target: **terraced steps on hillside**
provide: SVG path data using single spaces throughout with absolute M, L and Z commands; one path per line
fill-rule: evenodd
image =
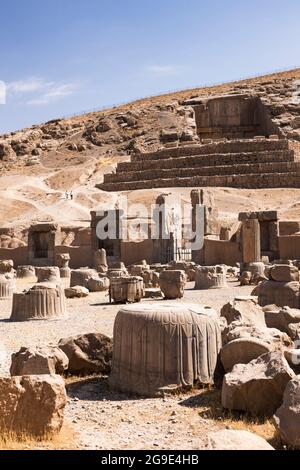
M 214 186 L 249 188 L 282 187 L 300 187 L 300 162 L 296 161 L 294 150 L 290 149 L 288 140 L 253 140 L 246 140 L 219 142 L 203 145 L 196 145 L 164 149 L 148 153 L 134 155 L 130 162 L 120 163 L 117 168 L 116 173 L 104 175 L 104 182 L 96 187 L 106 191 L 119 191 L 149 188 L 169 187 Z
M 276 161 L 279 162 L 294 162 L 294 152 L 291 150 L 280 151 L 266 152 L 244 153 L 230 154 L 226 153 L 220 154 L 210 154 L 208 159 L 206 155 L 192 155 L 187 157 L 183 157 L 163 159 L 159 161 L 159 168 L 165 169 L 170 168 L 177 168 L 207 166 L 215 166 L 236 165 L 250 163 L 268 163 Z M 117 174 L 129 171 L 141 171 L 153 168 L 153 164 L 157 166 L 158 162 L 151 160 L 143 160 L 139 161 L 123 162 L 118 164 L 116 171 Z
M 232 154 L 241 153 L 246 153 L 280 151 L 284 151 L 289 150 L 289 143 L 287 139 L 273 140 L 268 139 L 260 140 L 249 139 L 251 140 L 241 140 L 231 141 L 213 142 L 209 144 L 197 144 L 172 148 L 165 148 L 152 152 L 134 154 L 131 158 L 132 162 L 144 160 L 154 160 L 183 157 L 194 155 L 204 155 L 228 153 Z
M 252 189 L 291 187 L 300 188 L 300 177 L 298 173 L 289 173 L 287 178 L 287 173 L 269 173 L 265 174 L 252 174 L 225 176 L 202 177 L 184 178 L 161 179 L 140 181 L 113 183 L 105 183 L 105 191 L 129 191 L 141 189 L 184 187 L 226 187 Z M 96 186 L 100 189 L 103 189 L 104 184 Z
M 186 177 L 226 175 L 265 173 L 263 174 L 272 173 L 298 172 L 300 177 L 300 163 L 292 162 L 272 162 L 270 163 L 261 163 L 236 165 L 214 166 L 202 166 L 182 168 L 176 168 L 176 178 L 180 177 L 184 178 Z M 174 168 L 166 169 L 158 168 L 160 169 L 153 168 L 152 170 L 134 171 L 107 175 L 105 179 L 105 183 L 115 182 L 140 181 L 155 179 L 172 179 L 174 172 Z

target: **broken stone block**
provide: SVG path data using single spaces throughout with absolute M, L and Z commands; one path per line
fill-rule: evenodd
M 227 303 L 221 310 L 221 316 L 226 318 L 228 325 L 236 321 L 242 322 L 248 325 L 252 325 L 257 326 L 266 327 L 265 318 L 264 312 L 255 299 L 247 298 L 246 297 L 244 301 L 242 298 L 237 298 L 232 302 Z
M 293 324 L 295 323 L 290 323 L 292 324 L 289 324 L 287 329 L 287 333 L 292 340 L 295 341 L 300 341 L 300 325 L 299 323 Z
M 6 274 L 14 272 L 14 264 L 13 260 L 1 260 L 0 263 L 0 274 Z
M 28 348 L 22 347 L 19 352 L 12 354 L 12 361 L 10 369 L 11 376 L 41 375 L 62 374 L 68 367 L 69 360 L 62 350 L 56 347 L 34 347 Z
M 88 289 L 88 283 L 91 278 L 98 278 L 98 274 L 96 270 L 94 269 L 90 269 L 86 268 L 86 269 L 71 270 L 71 274 L 70 287 L 80 286 L 84 287 Z
M 241 286 L 247 286 L 251 284 L 252 279 L 252 275 L 250 271 L 243 271 L 240 277 L 240 282 Z
M 279 307 L 283 307 L 288 306 L 288 307 L 298 309 L 300 305 L 299 296 L 300 285 L 299 282 L 285 282 L 267 281 L 263 281 L 256 287 L 254 292 L 258 297 L 258 301 L 259 305 L 263 306 L 271 305 L 275 305 Z
M 0 377 L 0 406 L 1 410 L 0 419 L 0 429 L 1 435 L 15 435 L 21 440 L 29 436 L 40 438 L 46 438 L 58 433 L 63 425 L 64 411 L 67 401 L 65 386 L 63 379 L 57 375 L 43 375 L 39 376 L 30 376 L 6 378 Z
M 242 451 L 251 450 L 275 450 L 266 440 L 259 436 L 253 433 L 247 431 L 239 430 L 219 430 L 221 431 L 213 432 L 209 433 L 205 441 L 205 450 L 221 450 L 229 451 L 238 450 Z
M 223 266 L 213 266 L 209 267 L 196 267 L 195 284 L 195 289 L 198 290 L 224 288 L 228 287 L 227 282 L 227 269 Z
M 247 364 L 241 364 L 235 365 L 232 371 L 224 376 L 222 391 L 222 407 L 232 410 L 246 411 L 255 416 L 272 416 L 281 404 L 285 388 L 289 381 L 296 376 L 281 352 L 272 352 L 261 356 Z
M 255 276 L 256 275 L 264 275 L 266 266 L 265 265 L 263 262 L 251 262 L 249 263 L 243 263 L 241 266 L 241 271 L 247 271 L 251 273 L 251 277 Z
M 15 281 L 14 277 L 13 276 L 12 278 L 10 274 L 3 275 L 5 274 L 0 274 L 0 299 L 8 299 L 12 297 L 16 287 Z
M 106 375 L 110 373 L 112 356 L 112 339 L 100 333 L 92 333 L 74 337 L 70 337 L 65 339 L 60 340 L 58 346 L 67 356 L 69 360 L 69 364 L 67 372 L 72 375 L 79 375 L 102 374 Z
M 134 276 L 128 277 L 114 277 L 110 279 L 110 285 L 109 289 L 110 299 L 111 302 L 120 303 L 131 303 L 140 302 L 144 295 L 144 285 L 143 278 Z
M 284 350 L 284 354 L 287 361 L 296 374 L 300 374 L 300 349 L 285 348 Z
M 143 280 L 146 288 L 158 288 L 159 286 L 159 273 L 157 273 L 149 269 L 150 270 L 145 270 L 142 275 Z
M 161 129 L 160 138 L 161 142 L 164 143 L 174 142 L 178 141 L 179 137 L 178 132 L 175 130 L 169 130 L 163 129 L 162 131 Z
M 188 283 L 189 282 L 194 282 L 196 277 L 196 265 L 194 262 L 178 261 L 173 261 L 168 264 L 168 265 L 166 269 L 169 270 L 179 270 L 184 271 L 187 276 Z
M 56 255 L 56 263 L 59 268 L 60 272 L 60 277 L 63 278 L 70 278 L 71 270 L 69 267 L 69 263 L 71 258 L 69 253 L 61 253 Z
M 55 283 L 59 282 L 60 278 L 60 272 L 58 267 L 36 267 L 35 270 L 37 278 L 38 283 L 44 283 L 42 282 L 51 283 Z
M 96 251 L 94 256 L 95 260 L 96 269 L 98 273 L 104 274 L 107 273 L 108 267 L 107 261 L 106 250 L 105 249 L 101 249 L 97 251 Z
M 159 282 L 160 288 L 166 299 L 176 299 L 184 297 L 184 290 L 186 285 L 187 279 L 186 275 L 184 271 L 176 270 L 172 271 L 171 269 L 167 271 L 163 271 L 160 275 Z
M 110 264 L 107 275 L 110 279 L 116 277 L 128 277 L 129 275 L 129 274 L 123 262 L 118 262 L 120 263 L 114 263 Z
M 35 277 L 35 268 L 36 267 L 27 265 L 25 266 L 18 266 L 17 271 L 17 278 L 24 278 Z
M 288 307 L 285 307 L 281 309 L 276 311 L 265 310 L 265 318 L 268 328 L 275 328 L 288 334 L 289 334 L 290 330 L 290 324 L 300 324 L 300 309 L 292 309 Z
M 160 289 L 156 288 L 146 288 L 145 291 L 145 298 L 160 298 L 160 300 L 163 296 L 163 295 Z
M 269 344 L 258 339 L 254 338 L 241 338 L 232 341 L 226 344 L 221 350 L 221 361 L 224 368 L 225 372 L 231 371 L 236 364 L 248 364 L 248 363 L 264 354 L 271 352 L 272 348 Z
M 108 290 L 110 285 L 110 281 L 109 278 L 105 277 L 101 278 L 97 277 L 98 278 L 92 278 L 88 280 L 88 290 L 91 292 L 102 292 Z
M 67 288 L 65 290 L 65 294 L 66 298 L 70 299 L 77 298 L 83 298 L 88 296 L 89 295 L 89 291 L 87 288 L 80 286 L 73 286 L 75 287 Z
M 269 328 L 261 326 L 257 326 L 244 324 L 239 322 L 233 322 L 224 330 L 223 335 L 223 343 L 226 344 L 237 339 L 248 338 L 252 338 L 260 340 L 270 346 L 270 350 L 281 350 L 283 346 L 290 347 L 293 345 L 291 338 L 286 334 L 274 328 Z
M 282 406 L 275 412 L 274 419 L 277 428 L 283 441 L 290 446 L 300 448 L 300 376 L 297 376 L 288 383 L 284 393 Z
M 272 266 L 269 272 L 270 273 L 270 277 L 273 281 L 282 282 L 288 282 L 299 281 L 299 270 L 296 266 L 290 265 L 274 265 L 276 266 Z

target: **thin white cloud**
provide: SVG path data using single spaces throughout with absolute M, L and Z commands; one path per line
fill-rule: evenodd
M 71 82 L 69 83 L 59 84 L 55 84 L 51 83 L 51 84 L 44 93 L 27 101 L 27 105 L 38 106 L 46 105 L 58 100 L 74 94 L 80 87 L 80 84 L 77 82 Z
M 71 82 L 65 83 L 59 82 L 51 82 L 38 77 L 35 77 L 16 81 L 8 83 L 6 88 L 9 95 L 15 99 L 19 99 L 24 100 L 25 97 L 27 105 L 36 106 L 40 106 L 49 104 L 52 102 L 62 99 L 75 93 L 79 89 L 80 85 L 78 82 Z
M 44 90 L 49 87 L 53 85 L 53 82 L 47 82 L 40 78 L 27 78 L 29 79 L 14 81 L 7 84 L 7 91 L 10 93 L 17 94 L 32 93 Z
M 172 65 L 150 65 L 145 68 L 145 70 L 146 72 L 159 77 L 164 76 L 168 76 L 177 74 L 178 70 L 178 68 L 176 66 Z
M 54 98 L 68 96 L 72 94 L 78 89 L 79 85 L 78 83 L 67 83 L 69 84 L 57 85 L 52 87 L 45 95 L 46 98 Z

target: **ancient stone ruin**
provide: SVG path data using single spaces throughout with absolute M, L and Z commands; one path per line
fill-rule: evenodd
M 60 275 L 61 278 L 70 278 L 71 272 L 70 267 L 69 269 L 70 255 L 67 253 L 63 253 L 59 254 L 56 254 L 56 265 L 59 267 Z
M 258 301 L 261 306 L 274 305 L 281 307 L 289 307 L 299 309 L 300 305 L 300 293 L 299 272 L 298 267 L 286 265 L 274 265 L 269 272 L 270 279 L 261 282 L 256 288 L 254 292 L 258 297 Z
M 86 289 L 91 292 L 99 292 L 108 290 L 110 285 L 108 277 L 100 274 L 94 269 L 84 268 L 85 269 L 71 270 L 70 288 L 81 287 Z
M 11 376 L 45 375 L 62 374 L 68 369 L 69 362 L 68 358 L 60 348 L 56 347 L 41 347 L 21 348 L 18 352 L 13 354 L 11 363 L 10 372 Z
M 80 218 L 83 227 L 56 224 L 53 209 L 33 220 L 49 221 L 32 225 L 0 228 L 0 297 L 3 316 L 3 343 L 18 345 L 1 359 L 0 396 L 0 431 L 23 439 L 26 434 L 42 440 L 61 431 L 66 402 L 65 379 L 73 382 L 68 388 L 68 423 L 86 439 L 88 428 L 93 439 L 99 427 L 104 443 L 108 432 L 113 449 L 120 434 L 115 428 L 121 424 L 124 448 L 133 445 L 127 438 L 137 430 L 146 442 L 155 431 L 167 448 L 181 433 L 194 448 L 221 449 L 271 450 L 275 447 L 300 448 L 300 274 L 300 222 L 297 218 L 298 199 L 291 201 L 282 190 L 282 201 L 270 201 L 268 188 L 300 189 L 300 143 L 299 104 L 290 101 L 292 83 L 273 82 L 249 87 L 235 85 L 221 95 L 203 91 L 199 97 L 164 98 L 154 105 L 149 116 L 147 107 L 106 116 L 92 113 L 84 124 L 44 124 L 42 133 L 47 145 L 52 133 L 62 132 L 65 125 L 71 141 L 59 140 L 59 158 L 67 154 L 71 169 L 61 170 L 61 181 L 67 182 L 65 170 L 79 189 L 62 195 L 59 207 L 76 207 L 84 198 L 88 201 Z M 19 145 L 8 135 L 9 144 L 0 145 L 0 159 L 30 149 L 29 166 L 40 154 L 43 169 L 45 148 L 30 147 L 31 139 Z M 271 443 L 245 430 L 248 414 L 267 426 Z M 124 195 L 134 204 L 144 202 L 149 214 L 126 214 L 121 203 Z M 81 171 L 96 144 L 94 173 L 90 172 L 83 185 Z M 128 241 L 124 227 L 132 221 L 136 234 L 142 227 L 146 237 Z M 106 165 L 99 192 L 93 187 L 98 169 L 98 160 Z M 45 180 L 51 191 L 46 198 L 60 198 L 60 190 L 50 184 L 52 175 Z M 231 411 L 239 430 L 224 428 Z M 10 322 L 33 322 L 21 327 L 6 322 L 11 312 Z M 145 397 L 159 398 L 149 404 L 142 401 Z M 114 225 L 115 233 L 109 232 L 107 219 Z M 142 128 L 145 115 L 149 117 L 148 127 Z M 202 243 L 195 248 L 192 243 L 199 237 Z M 181 206 L 186 206 L 187 214 L 180 214 Z M 99 238 L 99 228 L 108 236 Z M 202 438 L 198 440 L 197 428 L 202 430 Z M 146 426 L 143 420 L 153 411 Z M 273 97 L 263 96 L 269 88 Z M 47 320 L 37 326 L 33 320 Z M 199 207 L 202 219 L 198 226 Z
M 0 378 L 0 404 L 1 408 L 0 425 L 0 429 L 1 435 L 9 435 L 14 436 L 22 440 L 26 436 L 41 439 L 49 438 L 59 432 L 63 424 L 64 413 L 64 409 L 67 403 L 67 399 L 64 381 L 59 375 L 32 375 L 27 376 L 7 378 L 3 377 Z
M 196 126 L 201 143 L 194 143 L 186 142 L 182 145 L 175 144 L 152 152 L 132 154 L 131 161 L 118 164 L 116 173 L 104 175 L 104 182 L 97 187 L 106 191 L 118 191 L 179 186 L 186 187 L 225 186 L 242 188 L 299 187 L 299 180 L 297 175 L 298 163 L 293 147 L 285 137 L 268 108 L 258 96 L 233 94 L 226 96 L 218 96 L 207 99 L 191 100 L 184 104 L 193 106 Z
M 110 373 L 112 357 L 112 340 L 108 337 L 100 333 L 92 334 L 80 335 L 75 337 L 71 337 L 60 340 L 58 345 L 60 350 L 67 356 L 68 361 L 67 372 L 68 374 L 78 376 L 91 375 L 96 373 L 105 375 Z
M 13 300 L 12 311 L 10 320 L 20 322 L 34 320 L 39 320 L 56 319 L 66 315 L 66 305 L 64 292 L 62 288 L 53 284 L 48 284 L 38 284 L 29 289 L 29 290 L 22 293 L 15 293 L 13 296 Z
M 114 343 L 112 369 L 110 384 L 115 389 L 142 395 L 155 396 L 171 390 L 175 390 L 184 387 L 192 387 L 197 381 L 206 384 L 213 383 L 218 355 L 221 345 L 220 330 L 216 313 L 196 305 L 157 304 L 153 306 L 127 307 L 120 310 L 116 318 L 114 328 Z
M 28 234 L 28 264 L 36 266 L 55 266 L 55 246 L 59 245 L 61 237 L 60 227 L 56 224 L 38 224 L 30 227 Z
M 95 263 L 97 272 L 103 274 L 107 273 L 108 267 L 107 261 L 106 250 L 103 248 L 95 252 Z
M 109 294 L 110 302 L 121 303 L 131 303 L 140 302 L 144 295 L 144 285 L 143 278 L 136 276 L 129 276 L 125 277 L 114 277 L 110 279 Z
M 186 285 L 187 279 L 186 275 L 184 271 L 174 270 L 167 270 L 160 273 L 159 279 L 159 283 L 161 290 L 163 294 L 166 299 L 171 300 L 181 298 L 184 296 L 184 289 Z
M 278 259 L 278 252 L 279 220 L 277 211 L 263 211 L 259 212 L 239 213 L 239 221 L 242 222 L 242 257 L 244 265 L 244 270 L 248 270 L 246 268 L 249 263 L 260 262 L 263 257 L 268 257 L 270 262 Z
M 33 266 L 26 265 L 22 266 L 18 266 L 17 271 L 17 278 L 28 278 L 35 277 L 36 273 L 35 272 L 35 267 Z
M 7 299 L 12 297 L 16 287 L 15 283 L 15 279 L 10 276 L 12 275 L 8 275 L 0 274 L 0 299 Z
M 38 267 L 34 269 L 36 270 L 35 271 L 37 278 L 38 283 L 44 283 L 42 282 L 51 283 L 59 283 L 60 279 L 60 269 L 57 267 Z
M 227 271 L 225 266 L 214 266 L 210 267 L 204 266 L 206 267 L 197 267 L 196 270 L 195 285 L 195 289 L 199 290 L 204 289 L 211 289 L 224 288 L 228 287 L 227 280 Z

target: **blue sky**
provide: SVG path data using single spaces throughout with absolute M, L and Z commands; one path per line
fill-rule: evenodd
M 236 79 L 242 77 L 300 65 L 300 0 L 212 0 L 208 1 L 194 0 L 16 0 L 6 1 L 1 0 L 0 55 L 1 59 L 0 78 L 7 86 L 7 105 L 0 105 L 0 132 L 18 129 L 53 118 L 104 106 L 108 106 L 163 92 Z

